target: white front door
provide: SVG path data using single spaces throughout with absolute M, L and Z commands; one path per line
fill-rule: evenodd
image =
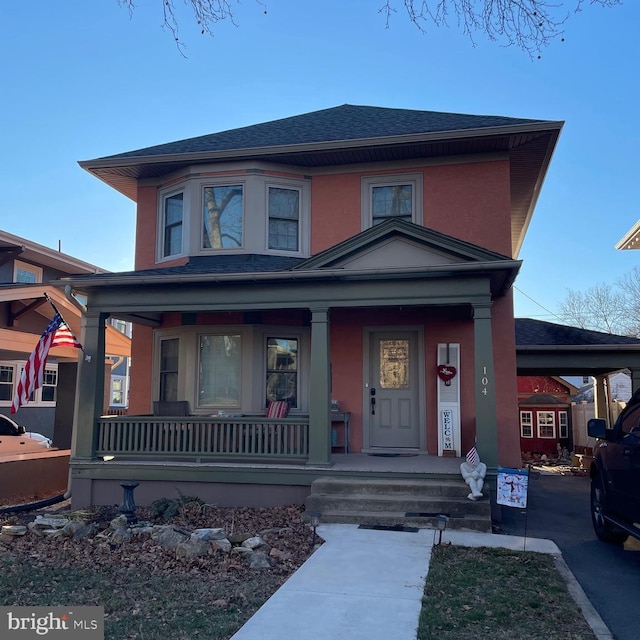
M 369 381 L 366 389 L 367 399 L 366 403 L 369 422 L 369 446 L 373 448 L 420 448 L 420 430 L 419 391 L 420 385 L 418 348 L 419 340 L 417 331 L 377 331 L 369 333 Z

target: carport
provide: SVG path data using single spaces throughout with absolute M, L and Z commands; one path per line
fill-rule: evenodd
M 608 420 L 607 401 L 607 376 L 621 370 L 630 370 L 632 388 L 634 392 L 640 388 L 640 339 L 583 329 L 527 318 L 515 319 L 516 341 L 517 375 L 593 376 L 596 380 L 595 397 L 595 415 Z

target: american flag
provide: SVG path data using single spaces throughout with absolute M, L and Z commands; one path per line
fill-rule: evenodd
M 475 467 L 479 462 L 479 456 L 476 447 L 475 442 L 473 446 L 466 455 L 466 460 L 469 465 Z
M 56 312 L 52 320 L 50 321 L 26 363 L 21 375 L 13 400 L 10 412 L 15 413 L 20 406 L 27 404 L 32 393 L 42 386 L 45 368 L 50 348 L 58 346 L 68 346 L 82 349 L 82 345 L 77 340 L 63 320 L 60 314 Z

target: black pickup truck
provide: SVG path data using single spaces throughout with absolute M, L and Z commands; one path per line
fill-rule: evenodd
M 612 429 L 607 429 L 605 421 L 601 419 L 590 419 L 587 426 L 588 435 L 598 439 L 590 469 L 591 485 L 591 511 L 594 530 L 598 538 L 606 542 L 622 544 L 630 535 L 640 540 L 640 478 L 640 390 L 637 390 L 616 421 Z

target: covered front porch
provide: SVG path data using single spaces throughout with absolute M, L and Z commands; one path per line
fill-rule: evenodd
M 464 486 L 460 473 L 461 458 L 436 456 L 425 454 L 399 455 L 375 455 L 359 453 L 333 453 L 331 467 L 281 460 L 195 460 L 187 457 L 161 460 L 145 459 L 130 459 L 121 456 L 84 462 L 76 461 L 73 466 L 74 479 L 73 498 L 74 507 L 81 508 L 92 505 L 114 504 L 121 502 L 123 490 L 120 483 L 126 479 L 140 482 L 135 491 L 136 504 L 147 505 L 161 497 L 198 496 L 207 503 L 222 506 L 273 506 L 290 503 L 304 503 L 310 492 L 311 483 L 320 478 L 454 481 Z
M 387 221 L 319 255 L 280 270 L 227 272 L 227 262 L 209 260 L 174 268 L 73 279 L 70 284 L 88 298 L 81 339 L 90 358 L 79 365 L 71 466 L 74 489 L 86 481 L 86 500 L 97 500 L 96 490 L 103 482 L 131 479 L 164 483 L 166 490 L 186 492 L 193 482 L 220 486 L 197 488 L 204 495 L 244 493 L 248 503 L 258 494 L 274 496 L 276 485 L 307 488 L 318 473 L 340 472 L 338 453 L 332 447 L 332 398 L 340 399 L 340 411 L 350 413 L 354 453 L 398 455 L 398 460 L 433 460 L 433 454 L 464 455 L 476 439 L 480 457 L 495 474 L 500 450 L 501 464 L 516 464 L 520 452 L 509 428 L 516 416 L 512 313 L 509 290 L 521 263 L 403 221 Z M 104 370 L 96 364 L 104 353 L 104 322 L 111 315 L 134 323 L 130 415 L 103 417 Z M 294 365 L 269 366 L 269 345 L 279 342 L 295 347 Z M 148 415 L 155 401 L 182 401 L 190 405 L 192 415 Z M 268 403 L 291 400 L 288 418 L 266 418 Z M 380 269 L 375 259 L 378 246 L 393 257 L 394 266 Z M 458 374 L 449 388 L 439 372 L 444 365 Z M 290 388 L 283 384 L 269 385 L 272 379 L 292 382 Z M 456 474 L 460 464 L 446 460 Z

